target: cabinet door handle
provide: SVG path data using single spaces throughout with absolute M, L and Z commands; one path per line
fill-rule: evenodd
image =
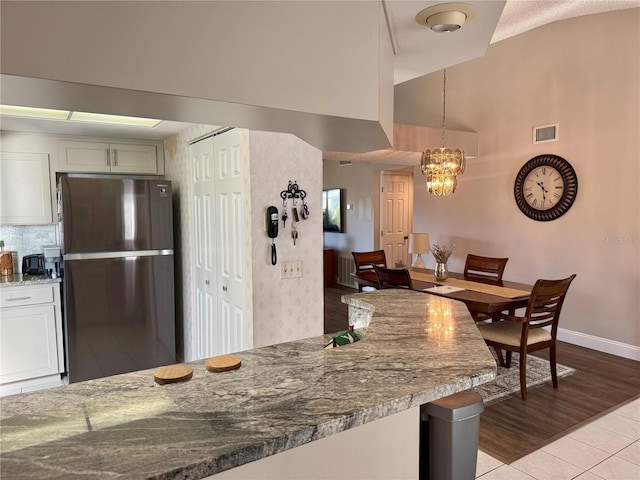
M 106 151 L 106 162 L 107 166 L 109 166 L 111 165 L 110 156 L 110 151 L 108 148 Z
M 32 298 L 29 296 L 22 296 L 24 297 L 19 297 L 7 298 L 6 300 L 7 302 L 14 301 L 27 300 Z
M 113 154 L 112 155 L 112 164 L 113 166 L 117 166 L 117 151 L 114 147 L 114 149 L 112 149 Z

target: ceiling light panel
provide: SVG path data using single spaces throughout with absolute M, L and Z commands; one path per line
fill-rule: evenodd
M 7 105 L 0 105 L 0 116 L 28 118 L 43 120 L 70 120 L 70 121 L 121 126 L 153 128 L 160 124 L 163 120 L 145 118 L 92 113 L 50 109 Z
M 70 120 L 75 121 L 106 124 L 136 126 L 152 128 L 158 125 L 163 120 L 135 117 L 119 116 L 115 115 L 101 114 L 82 112 L 72 112 Z
M 60 120 L 66 120 L 70 113 L 69 111 L 40 108 L 6 105 L 0 105 L 0 115 L 5 116 L 25 117 L 34 118 Z

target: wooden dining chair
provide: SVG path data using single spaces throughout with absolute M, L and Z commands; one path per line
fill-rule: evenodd
M 376 266 L 387 267 L 385 254 L 384 250 L 375 250 L 377 251 L 361 252 L 352 252 L 356 270 L 354 274 L 354 279 L 358 285 L 358 289 L 361 293 L 364 286 L 378 287 L 378 281 L 377 276 L 373 268 L 374 264 Z
M 409 271 L 406 269 L 391 269 L 374 265 L 373 268 L 377 276 L 379 289 L 396 288 L 401 287 L 413 290 L 414 289 L 412 280 Z
M 468 254 L 466 260 L 464 270 L 464 276 L 465 280 L 475 281 L 488 284 L 501 285 L 502 277 L 508 258 L 499 258 L 479 256 L 472 254 Z M 495 317 L 473 311 L 469 311 L 475 322 L 483 322 L 489 320 L 496 321 Z M 509 312 L 512 316 L 515 312 Z
M 509 258 L 497 258 L 480 256 L 472 254 L 468 254 L 466 260 L 464 270 L 464 275 L 465 279 L 479 281 L 490 281 L 486 283 L 499 282 L 502 280 L 503 273 Z
M 522 399 L 526 400 L 527 395 L 526 384 L 526 358 L 528 353 L 546 348 L 550 349 L 550 363 L 553 387 L 558 388 L 556 364 L 556 341 L 559 319 L 562 306 L 569 287 L 576 275 L 574 274 L 567 278 L 559 280 L 549 280 L 539 279 L 534 286 L 525 312 L 523 317 L 503 314 L 496 314 L 502 321 L 478 324 L 478 328 L 487 345 L 495 349 L 500 363 L 502 364 L 502 350 L 506 350 L 506 360 L 503 365 L 510 369 L 512 352 L 519 352 L 520 386 Z M 551 327 L 549 332 L 542 327 Z

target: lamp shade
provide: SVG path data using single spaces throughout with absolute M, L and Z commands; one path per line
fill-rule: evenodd
M 411 233 L 409 237 L 409 243 L 408 252 L 412 254 L 416 254 L 416 258 L 411 265 L 414 268 L 426 268 L 426 265 L 422 257 L 422 253 L 423 254 L 429 253 L 430 249 L 429 236 L 427 233 Z
M 429 253 L 430 250 L 429 235 L 428 233 L 411 233 L 409 237 L 409 243 L 408 252 L 418 254 Z

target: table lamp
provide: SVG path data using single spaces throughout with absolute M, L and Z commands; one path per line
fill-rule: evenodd
M 408 252 L 411 254 L 416 254 L 416 259 L 412 262 L 411 267 L 416 268 L 426 268 L 426 265 L 422 256 L 422 255 L 430 252 L 429 233 L 411 233 L 409 237 L 409 243 Z

